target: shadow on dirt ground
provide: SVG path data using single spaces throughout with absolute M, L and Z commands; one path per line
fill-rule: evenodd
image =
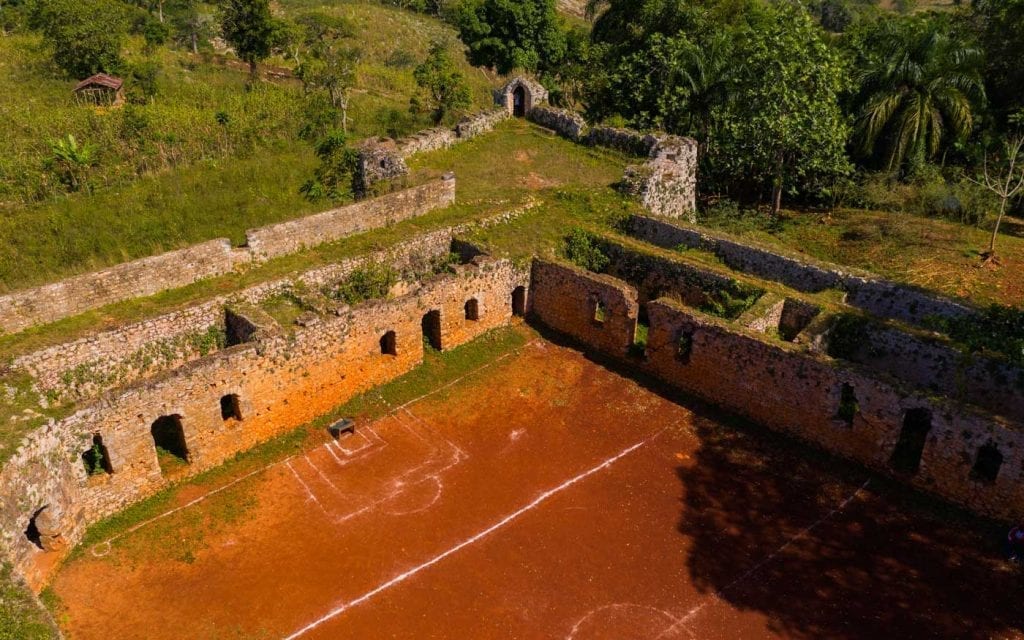
M 1024 638 L 1024 574 L 1004 561 L 1000 544 L 1006 525 L 982 519 L 864 468 L 732 416 L 700 400 L 683 394 L 625 364 L 584 350 L 586 357 L 692 410 L 700 449 L 677 472 L 683 496 L 679 531 L 689 547 L 688 574 L 693 586 L 739 610 L 759 612 L 770 619 L 772 630 L 783 637 L 806 639 Z M 544 339 L 579 350 L 580 344 L 534 324 Z M 728 620 L 722 627 L 708 620 L 709 626 L 729 637 Z
M 702 445 L 692 463 L 677 470 L 684 493 L 680 532 L 692 540 L 688 569 L 694 584 L 741 610 L 757 610 L 768 616 L 779 635 L 795 638 L 990 638 L 1023 637 L 1024 615 L 1020 602 L 1024 579 L 1001 559 L 999 540 L 1005 529 L 900 486 L 891 480 L 753 427 L 723 427 L 701 419 L 697 429 Z

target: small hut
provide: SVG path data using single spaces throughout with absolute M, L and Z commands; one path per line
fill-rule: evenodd
M 124 104 L 123 79 L 100 73 L 83 80 L 76 85 L 73 92 L 78 102 L 84 104 L 99 106 L 116 107 Z

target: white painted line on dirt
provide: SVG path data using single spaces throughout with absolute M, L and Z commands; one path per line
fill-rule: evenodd
M 222 486 L 208 492 L 185 504 L 167 511 L 137 524 L 122 532 L 94 545 L 90 551 L 95 557 L 103 557 L 109 553 L 112 543 L 154 522 L 200 503 L 213 496 L 239 483 L 280 464 L 287 464 L 294 456 L 290 456 L 283 460 L 271 463 L 233 480 Z M 521 352 L 527 347 L 542 343 L 538 341 L 533 341 L 520 348 L 483 365 L 459 378 L 443 386 L 406 403 L 398 408 L 404 408 L 441 391 L 472 375 L 485 369 L 496 363 Z M 363 428 L 370 431 L 385 447 L 388 443 L 368 426 Z M 102 547 L 106 549 L 101 554 L 96 550 Z M 384 402 L 390 407 L 390 403 Z M 380 417 L 376 422 L 384 418 Z M 294 468 L 291 473 L 295 474 Z
M 185 509 L 200 503 L 211 497 L 236 485 L 241 482 L 267 470 L 274 465 L 267 465 L 246 474 L 218 488 L 200 496 L 185 504 L 167 511 L 137 524 L 122 532 L 96 545 L 92 549 L 93 556 L 102 557 L 109 553 L 111 543 L 140 529 L 147 525 Z M 290 456 L 284 460 L 273 464 L 287 463 L 293 458 Z M 102 554 L 95 551 L 102 546 L 107 548 Z
M 768 555 L 750 569 L 694 607 L 672 625 L 668 627 L 653 640 L 658 640 L 677 630 L 679 626 L 685 624 L 715 600 L 720 599 L 723 594 L 750 577 L 773 560 L 787 548 L 838 513 L 842 511 L 864 490 L 869 486 L 870 476 L 863 484 L 838 505 L 810 525 L 791 537 L 777 549 Z
M 381 593 L 410 578 L 499 530 L 549 499 L 585 479 L 607 468 L 660 435 L 661 431 L 647 439 L 639 442 L 623 450 L 599 464 L 551 489 L 544 492 L 531 502 L 518 510 L 508 515 L 489 527 L 452 547 L 429 560 L 387 581 L 370 591 L 348 602 L 341 604 L 323 616 L 284 638 L 284 640 L 293 640 L 302 636 L 350 609 L 366 602 Z
M 311 490 L 309 486 L 302 479 L 292 466 L 289 460 L 286 465 L 306 492 L 310 499 L 317 504 L 324 513 L 327 514 L 326 510 Z

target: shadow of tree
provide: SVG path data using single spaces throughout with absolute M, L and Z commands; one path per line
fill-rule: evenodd
M 1020 607 L 1021 576 L 1002 561 L 998 544 L 1004 527 L 982 521 L 854 466 L 753 427 L 723 426 L 701 418 L 696 429 L 702 446 L 689 465 L 677 469 L 685 494 L 679 531 L 692 540 L 688 568 L 693 585 L 740 610 L 755 610 L 769 616 L 774 632 L 793 638 L 961 638 L 1024 637 L 1024 610 Z

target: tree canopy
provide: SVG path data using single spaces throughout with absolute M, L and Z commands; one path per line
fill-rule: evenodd
M 454 11 L 454 20 L 463 41 L 468 46 L 470 59 L 473 64 L 494 67 L 500 73 L 508 73 L 515 69 L 522 69 L 541 73 L 555 69 L 565 57 L 567 41 L 557 13 L 555 0 L 466 0 Z
M 120 64 L 120 54 L 127 31 L 127 20 L 123 5 L 115 0 L 38 0 L 32 18 L 33 25 L 40 30 L 48 46 L 52 49 L 54 62 L 69 75 L 76 78 L 83 78 L 98 72 L 114 72 Z
M 258 63 L 270 55 L 277 32 L 274 19 L 270 11 L 269 0 L 222 0 L 220 7 L 221 32 L 225 40 L 233 46 L 239 58 L 249 64 L 251 78 L 256 79 Z

